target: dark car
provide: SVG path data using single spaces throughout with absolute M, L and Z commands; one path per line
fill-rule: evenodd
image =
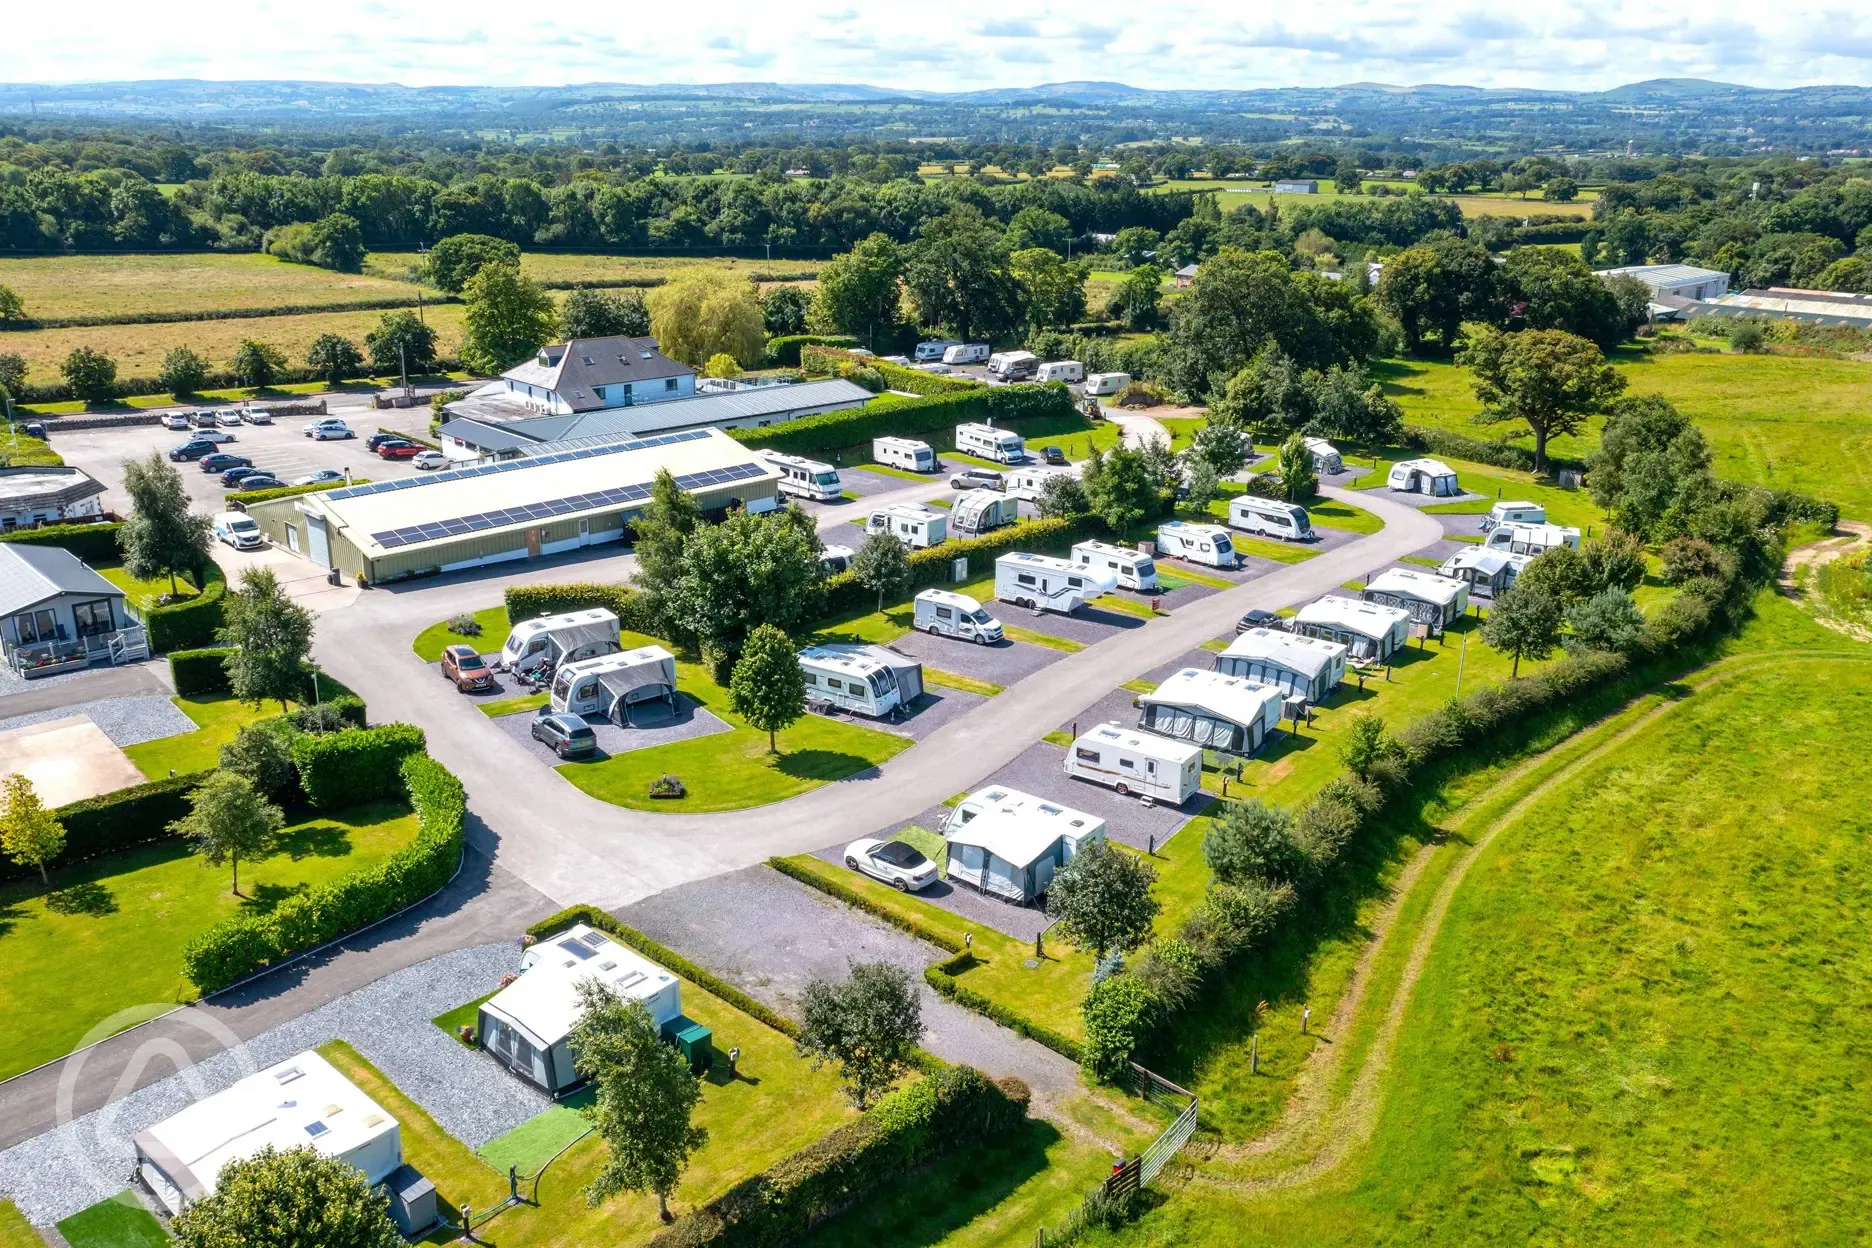
M 284 483 L 270 473 L 260 471 L 241 479 L 239 486 L 240 490 L 245 491 L 280 488 Z
M 168 458 L 173 462 L 195 461 L 218 451 L 218 444 L 207 441 L 192 440 L 172 448 L 168 453 Z
M 561 759 L 585 756 L 596 752 L 597 746 L 595 731 L 578 716 L 562 713 L 542 712 L 531 724 L 531 737 L 553 749 Z
M 967 468 L 951 476 L 949 483 L 952 488 L 961 490 L 976 489 L 1005 490 L 1005 481 L 1000 473 L 985 468 Z
M 1041 452 L 1042 458 L 1045 464 L 1055 466 L 1065 466 L 1069 463 L 1061 448 L 1054 446 L 1044 446 Z
M 251 458 L 218 451 L 202 457 L 198 464 L 203 473 L 221 473 L 235 467 L 250 467 L 254 464 Z
M 380 431 L 369 436 L 366 440 L 366 450 L 376 452 L 384 443 L 392 441 L 404 441 L 401 435 L 389 432 Z
M 425 448 L 415 443 L 399 439 L 384 441 L 375 449 L 379 457 L 386 460 L 412 459 Z
M 219 481 L 225 487 L 235 487 L 249 478 L 257 476 L 265 477 L 272 475 L 249 465 L 238 465 L 227 469 L 220 474 Z
M 1238 622 L 1236 630 L 1238 635 L 1257 628 L 1263 628 L 1279 631 L 1287 631 L 1287 621 L 1275 613 L 1260 609 L 1254 609 L 1243 615 Z

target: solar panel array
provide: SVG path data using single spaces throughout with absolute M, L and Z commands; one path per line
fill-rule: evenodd
M 651 486 L 644 484 L 612 488 L 546 501 L 409 526 L 371 534 L 372 541 L 386 549 L 509 526 L 550 520 L 561 516 L 645 501 L 651 496 Z M 743 464 L 677 476 L 676 485 L 686 490 L 707 488 L 765 475 L 768 470 L 756 464 Z
M 349 487 L 328 493 L 323 497 L 335 501 L 476 478 L 493 474 L 610 454 L 647 449 L 707 437 L 711 430 L 698 429 L 654 437 L 584 446 L 548 454 L 447 471 L 432 476 L 413 477 Z

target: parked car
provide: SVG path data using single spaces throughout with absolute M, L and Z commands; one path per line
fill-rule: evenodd
M 201 458 L 198 465 L 203 473 L 219 473 L 235 467 L 251 467 L 253 462 L 250 458 L 226 452 L 216 451 Z
M 951 487 L 960 490 L 978 489 L 1005 490 L 1005 482 L 1002 474 L 988 469 L 980 468 L 967 468 L 951 476 L 949 483 Z
M 366 450 L 375 453 L 385 442 L 406 440 L 401 435 L 391 432 L 381 430 L 368 436 L 366 440 Z
M 296 486 L 338 482 L 346 480 L 345 474 L 336 470 L 324 469 L 295 479 L 290 483 Z
M 207 409 L 193 411 L 189 415 L 189 423 L 197 429 L 211 429 L 216 426 L 215 411 Z
M 237 435 L 229 430 L 218 428 L 196 429 L 192 435 L 193 440 L 222 444 L 237 441 Z
M 864 838 L 850 844 L 845 851 L 844 860 L 848 868 L 874 877 L 902 891 L 920 891 L 936 881 L 938 873 L 937 866 L 913 846 L 904 841 Z
M 185 431 L 189 429 L 189 415 L 185 412 L 169 412 L 162 417 L 162 423 L 165 428 L 178 431 Z
M 400 439 L 394 439 L 381 443 L 376 449 L 377 456 L 385 460 L 397 460 L 412 459 L 425 448 L 415 443 Z
M 595 731 L 575 714 L 543 712 L 534 719 L 530 729 L 533 739 L 547 745 L 562 759 L 586 756 L 596 752 L 597 746 Z
M 216 538 L 226 544 L 237 549 L 255 549 L 265 544 L 265 535 L 254 520 L 243 512 L 222 512 L 212 518 L 212 529 Z
M 415 468 L 423 470 L 435 470 L 447 467 L 449 460 L 443 452 L 425 448 L 410 461 Z
M 339 440 L 355 438 L 355 434 L 342 419 L 327 417 L 303 426 L 303 435 L 317 440 Z
M 239 410 L 232 408 L 218 409 L 215 414 L 215 422 L 217 426 L 225 428 L 229 427 L 238 428 L 242 422 Z
M 244 409 L 240 415 L 240 420 L 253 425 L 269 425 L 273 423 L 273 417 L 270 409 L 263 407 Z
M 269 476 L 272 475 L 249 465 L 242 465 L 229 468 L 221 473 L 219 479 L 222 486 L 231 488 L 237 486 L 247 478 L 257 476 Z
M 1045 464 L 1055 466 L 1066 466 L 1069 462 L 1060 447 L 1048 445 L 1042 448 L 1041 455 Z
M 445 648 L 441 657 L 441 667 L 444 677 L 451 680 L 462 692 L 483 690 L 493 687 L 493 676 L 491 670 L 474 647 L 466 644 L 454 644 Z
M 954 371 L 950 366 L 939 361 L 916 364 L 914 368 L 918 371 L 936 375 L 948 375 Z
M 249 491 L 281 488 L 285 483 L 269 473 L 262 471 L 247 477 L 242 480 L 239 487 L 241 491 Z
M 198 439 L 192 439 L 173 448 L 168 453 L 168 458 L 173 462 L 195 461 L 216 451 L 217 443 Z
M 1288 626 L 1287 620 L 1273 612 L 1261 609 L 1255 609 L 1249 611 L 1239 619 L 1236 631 L 1238 635 L 1259 628 L 1263 628 L 1278 631 L 1285 631 Z

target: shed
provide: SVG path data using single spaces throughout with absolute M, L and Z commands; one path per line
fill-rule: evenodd
M 1214 671 L 1186 668 L 1172 675 L 1153 692 L 1139 697 L 1140 727 L 1164 736 L 1189 741 L 1211 750 L 1245 756 L 1255 753 L 1281 720 L 1286 696 L 1280 687 Z
M 1198 276 L 1199 272 L 1199 264 L 1192 263 L 1179 268 L 1173 275 L 1173 284 L 1176 289 L 1185 289 L 1192 285 Z
M 1253 628 L 1242 633 L 1215 659 L 1216 672 L 1276 687 L 1287 693 L 1302 696 L 1315 705 L 1327 700 L 1343 676 L 1349 647 L 1342 643 L 1265 628 Z
M 1472 546 L 1450 557 L 1439 568 L 1439 575 L 1464 581 L 1477 596 L 1492 597 L 1505 591 L 1512 582 L 1515 574 L 1514 556 L 1504 551 L 1489 550 L 1480 546 Z
M 1440 461 L 1426 458 L 1400 461 L 1392 466 L 1388 478 L 1388 489 L 1395 491 L 1419 493 L 1442 497 L 1458 495 L 1462 493 L 1455 471 Z
M 942 828 L 947 844 L 946 879 L 965 883 L 987 894 L 1025 905 L 1045 893 L 1054 874 L 1087 842 L 1104 838 L 1107 823 L 1101 819 L 1028 794 L 997 786 L 971 793 L 958 804 Z
M 1408 641 L 1411 615 L 1403 609 L 1332 595 L 1328 595 L 1300 609 L 1294 620 L 1295 634 L 1342 643 L 1348 647 L 1350 659 L 1356 662 L 1384 662 Z
M 1394 567 L 1382 573 L 1367 585 L 1360 595 L 1365 602 L 1405 609 L 1416 622 L 1428 624 L 1434 632 L 1440 632 L 1465 612 L 1468 605 L 1469 587 L 1466 581 L 1429 572 Z

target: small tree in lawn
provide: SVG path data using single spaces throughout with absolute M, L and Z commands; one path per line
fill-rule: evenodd
M 1062 518 L 1086 513 L 1090 507 L 1085 486 L 1077 477 L 1063 473 L 1048 475 L 1040 491 L 1038 506 L 1041 518 Z
M 757 730 L 769 732 L 769 753 L 777 753 L 776 732 L 796 722 L 805 714 L 805 681 L 793 643 L 782 630 L 764 623 L 751 632 L 729 682 L 729 707 Z
M 214 1193 L 189 1205 L 171 1224 L 180 1248 L 226 1248 L 230 1245 L 268 1245 L 274 1248 L 402 1248 L 405 1242 L 388 1215 L 386 1197 L 376 1192 L 362 1171 L 340 1158 L 323 1156 L 309 1145 L 279 1153 L 270 1144 L 252 1156 L 230 1162 L 219 1171 Z
M 852 570 L 857 581 L 866 588 L 875 590 L 878 596 L 878 611 L 882 611 L 886 595 L 899 592 L 911 583 L 911 570 L 907 549 L 901 541 L 886 532 L 868 535 L 853 559 Z
M 1482 639 L 1495 650 L 1513 657 L 1511 677 L 1518 676 L 1518 664 L 1524 658 L 1537 661 L 1546 658 L 1552 651 L 1558 640 L 1562 618 L 1562 607 L 1552 595 L 1535 587 L 1516 587 L 1507 591 L 1490 610 L 1483 626 Z
M 243 385 L 257 389 L 265 388 L 281 378 L 287 367 L 287 359 L 281 351 L 270 344 L 251 339 L 243 339 L 230 359 L 230 369 Z
M 287 596 L 274 573 L 268 568 L 250 568 L 243 573 L 240 588 L 225 597 L 224 623 L 217 638 L 232 649 L 224 661 L 232 691 L 239 700 L 256 705 L 267 698 L 278 699 L 283 712 L 292 697 L 303 695 L 307 684 L 306 666 L 310 651 L 314 625 L 312 614 Z
M 1101 962 L 1108 950 L 1128 951 L 1137 947 L 1148 935 L 1160 907 L 1150 890 L 1157 872 L 1139 856 L 1119 851 L 1101 839 L 1082 846 L 1070 862 L 1055 875 L 1048 891 L 1047 913 L 1058 921 L 1062 932 L 1072 943 L 1093 953 Z
M 63 851 L 66 841 L 65 830 L 55 814 L 44 806 L 30 778 L 21 772 L 7 775 L 0 793 L 0 849 L 18 865 L 35 867 L 40 871 L 43 883 L 49 886 L 47 864 Z
M 1216 469 L 1212 464 L 1202 458 L 1193 458 L 1186 474 L 1186 500 L 1189 506 L 1199 511 L 1207 511 L 1208 505 L 1220 495 L 1220 485 Z
M 1582 337 L 1556 329 L 1504 333 L 1488 326 L 1472 327 L 1456 361 L 1472 369 L 1476 396 L 1485 406 L 1479 420 L 1489 423 L 1521 420 L 1534 435 L 1535 473 L 1546 472 L 1547 445 L 1552 437 L 1578 432 L 1590 414 L 1601 411 L 1626 388 L 1626 378 L 1607 364 L 1599 347 Z
M 596 1098 L 581 1111 L 608 1147 L 603 1167 L 584 1192 L 593 1207 L 619 1191 L 650 1191 L 656 1193 L 661 1220 L 672 1221 L 667 1201 L 685 1168 L 690 1154 L 704 1143 L 708 1133 L 691 1122 L 700 1095 L 699 1085 L 676 1049 L 663 1041 L 646 1007 L 639 1001 L 626 1001 L 600 980 L 588 979 L 577 985 L 581 1011 L 569 1038 L 577 1070 L 592 1081 Z
M 1294 834 L 1294 820 L 1286 811 L 1254 799 L 1230 803 L 1203 836 L 1203 857 L 1218 880 L 1233 885 L 1256 882 L 1278 883 L 1294 881 L 1303 873 L 1307 860 Z
M 208 561 L 211 538 L 211 521 L 207 516 L 191 513 L 189 498 L 179 472 L 158 453 L 153 451 L 147 459 L 127 462 L 124 467 L 124 487 L 132 506 L 132 514 L 118 534 L 126 572 L 141 581 L 168 574 L 172 597 L 177 591 L 175 578 L 177 571 L 194 571 Z
M 336 333 L 324 333 L 312 341 L 307 350 L 306 360 L 308 367 L 318 371 L 330 385 L 335 386 L 347 378 L 360 375 L 364 365 L 364 355 L 350 339 Z
M 238 865 L 241 858 L 254 859 L 266 855 L 284 822 L 281 810 L 267 801 L 245 776 L 225 771 L 216 771 L 190 795 L 192 811 L 170 825 L 171 830 L 193 842 L 206 863 L 216 866 L 232 864 L 232 892 L 238 896 Z
M 1280 447 L 1277 462 L 1284 500 L 1293 503 L 1303 503 L 1317 494 L 1318 480 L 1311 453 L 1306 446 L 1304 436 L 1296 431 Z
M 849 1093 L 860 1110 L 909 1070 L 923 1027 L 917 993 L 905 971 L 889 962 L 851 964 L 849 977 L 841 982 L 820 979 L 809 982 L 801 995 L 801 1029 L 797 1040 L 800 1052 L 812 1055 L 815 1067 L 829 1060 L 839 1067 Z

